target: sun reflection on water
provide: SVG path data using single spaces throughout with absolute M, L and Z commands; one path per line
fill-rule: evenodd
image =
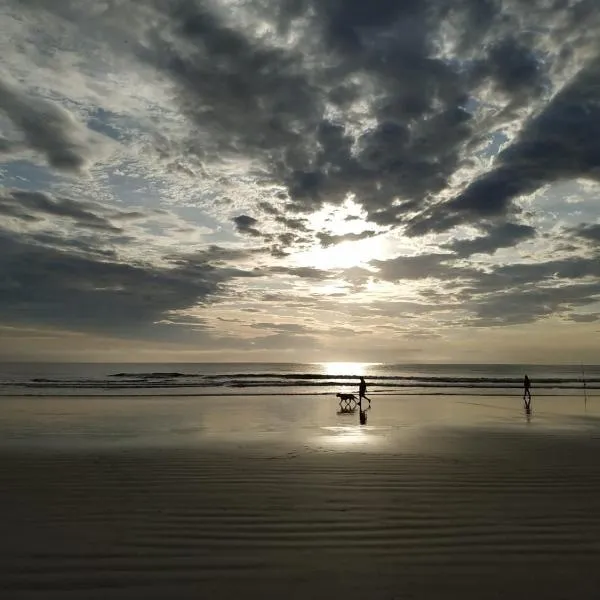
M 322 368 L 324 374 L 330 376 L 345 375 L 366 376 L 370 367 L 371 367 L 380 363 L 347 362 L 324 362 L 320 363 L 316 363 Z

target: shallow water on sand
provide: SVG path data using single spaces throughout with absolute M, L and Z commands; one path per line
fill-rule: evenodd
M 367 450 L 383 452 L 410 448 L 418 452 L 420 443 L 429 447 L 440 431 L 460 433 L 464 429 L 504 429 L 529 431 L 596 432 L 600 430 L 600 397 L 584 398 L 572 396 L 534 398 L 531 413 L 526 413 L 521 397 L 469 396 L 385 396 L 373 397 L 372 407 L 367 409 L 367 424 L 359 425 L 359 412 L 341 413 L 336 397 L 234 396 L 204 397 L 84 397 L 80 398 L 46 397 L 33 398 L 23 397 L 0 399 L 0 445 L 27 448 L 71 448 L 184 447 L 207 444 L 240 445 L 274 443 L 297 447 L 320 447 L 338 451 Z

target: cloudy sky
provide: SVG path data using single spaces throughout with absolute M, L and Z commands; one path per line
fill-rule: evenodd
M 598 362 L 600 315 L 600 4 L 595 0 L 3 0 L 0 8 L 0 360 L 225 361 L 229 360 L 443 362 Z

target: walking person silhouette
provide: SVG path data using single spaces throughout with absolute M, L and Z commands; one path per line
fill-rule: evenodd
M 370 399 L 366 396 L 367 386 L 364 377 L 360 377 L 359 390 L 359 403 L 361 402 L 363 398 L 367 400 L 368 400 L 369 404 L 370 407 L 371 403 Z
M 527 408 L 529 408 L 531 401 L 531 390 L 530 392 L 531 385 L 530 378 L 529 380 L 527 373 L 524 377 L 524 383 L 523 381 L 524 390 L 523 399 Z

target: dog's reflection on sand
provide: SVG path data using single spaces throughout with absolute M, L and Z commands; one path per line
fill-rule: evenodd
M 350 415 L 355 413 L 358 408 L 359 414 L 359 423 L 362 425 L 366 425 L 367 421 L 367 411 L 371 409 L 370 405 L 363 410 L 361 401 L 357 399 L 354 394 L 343 394 L 339 393 L 335 395 L 339 398 L 339 409 L 336 414 L 339 415 Z

